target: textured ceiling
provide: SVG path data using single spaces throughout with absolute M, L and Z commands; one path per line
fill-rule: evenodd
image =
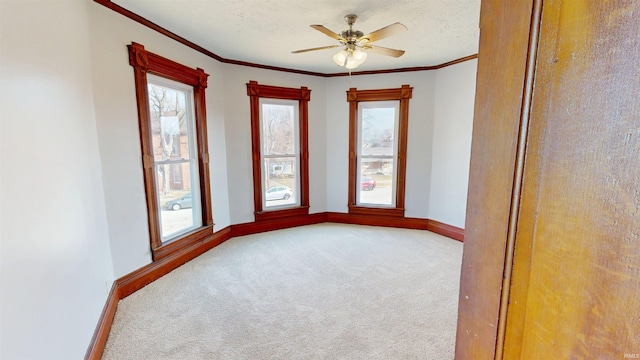
M 264 65 L 331 74 L 346 71 L 331 60 L 338 48 L 298 54 L 291 54 L 293 50 L 337 44 L 337 41 L 311 28 L 310 24 L 320 24 L 338 33 L 348 28 L 344 20 L 345 15 L 352 13 L 359 16 L 353 28 L 368 33 L 398 21 L 408 27 L 407 32 L 378 41 L 374 45 L 406 50 L 405 54 L 398 59 L 374 53 L 370 53 L 365 63 L 354 71 L 395 69 L 407 67 L 433 66 L 478 53 L 480 0 L 351 0 L 208 0 L 113 0 L 111 1 L 226 59 L 243 61 Z

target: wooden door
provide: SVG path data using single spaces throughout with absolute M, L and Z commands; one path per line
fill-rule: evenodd
M 512 181 L 509 186 L 491 188 L 474 184 L 471 177 L 463 266 L 456 359 L 611 359 L 640 358 L 640 1 L 587 1 L 535 0 L 529 10 L 522 8 L 519 16 L 530 18 L 526 61 L 522 64 L 520 56 L 506 55 L 507 68 L 525 69 L 512 75 L 523 82 L 519 114 L 504 122 L 518 128 L 517 144 L 508 150 L 513 160 L 509 175 L 504 161 L 497 162 L 500 175 Z M 496 115 L 501 107 L 512 114 L 514 99 L 494 98 L 476 102 L 471 175 L 476 171 L 481 180 L 489 178 L 478 169 L 490 169 L 493 162 L 486 152 L 498 143 L 507 143 L 502 134 L 486 128 L 476 131 L 476 126 L 493 123 L 484 110 L 491 107 Z M 485 87 L 501 86 L 497 79 L 482 73 L 483 46 L 482 39 L 479 60 L 478 91 Z M 499 5 L 510 1 L 483 1 L 482 18 L 506 11 Z M 496 25 L 506 37 L 524 38 L 518 28 L 509 34 L 506 23 Z M 503 196 L 510 191 L 509 209 L 506 216 Z M 497 209 L 502 209 L 502 217 L 487 217 Z M 501 39 L 493 38 L 484 41 L 493 45 Z M 481 207 L 476 209 L 478 199 L 485 200 Z

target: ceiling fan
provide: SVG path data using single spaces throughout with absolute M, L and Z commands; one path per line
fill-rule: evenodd
M 321 25 L 309 25 L 313 28 L 334 39 L 339 41 L 340 45 L 333 45 L 292 51 L 294 54 L 334 48 L 343 48 L 333 58 L 336 64 L 345 67 L 350 70 L 355 68 L 363 63 L 367 57 L 366 51 L 370 51 L 384 55 L 395 57 L 401 57 L 406 51 L 371 45 L 373 42 L 398 34 L 407 30 L 406 26 L 398 22 L 382 28 L 365 35 L 362 31 L 354 30 L 353 25 L 358 17 L 352 13 L 344 17 L 349 27 L 349 29 L 338 34 Z

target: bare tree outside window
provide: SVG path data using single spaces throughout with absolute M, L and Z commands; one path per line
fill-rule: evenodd
M 380 109 L 363 109 L 362 114 L 362 140 L 363 146 L 372 147 L 380 147 L 393 148 L 394 123 L 394 116 L 393 112 L 389 112 L 385 108 Z M 378 114 L 379 111 L 382 114 Z
M 169 160 L 180 157 L 181 140 L 187 136 L 186 110 L 186 95 L 184 92 L 150 83 L 148 84 L 149 98 L 152 119 L 152 132 L 154 135 L 154 160 Z M 160 182 L 162 185 L 159 190 L 161 195 L 167 195 L 171 193 L 171 181 L 174 177 L 172 173 L 172 167 L 167 163 L 158 168 Z M 155 139 L 155 134 L 158 134 L 158 140 Z M 188 147 L 188 143 L 183 144 Z M 188 154 L 188 148 L 185 153 Z
M 254 214 L 256 221 L 260 221 L 306 215 L 309 213 L 309 162 L 308 139 L 308 106 L 312 93 L 307 87 L 291 88 L 258 84 L 257 81 L 248 81 L 247 86 L 247 94 L 250 100 L 252 153 Z
M 264 168 L 264 187 L 263 185 L 265 207 L 273 207 L 297 203 L 298 180 L 296 174 L 297 155 L 296 154 L 297 142 L 295 125 L 296 123 L 295 108 L 293 104 L 283 104 L 264 102 L 261 107 L 262 129 L 262 153 Z
M 211 205 L 211 191 L 209 179 L 209 160 L 206 121 L 206 92 L 208 75 L 202 68 L 191 68 L 156 54 L 146 51 L 143 45 L 133 42 L 128 47 L 129 63 L 133 68 L 140 140 L 141 158 L 148 221 L 149 237 L 153 260 L 158 260 L 182 250 L 195 241 L 211 237 L 213 232 L 213 219 Z
M 290 154 L 294 154 L 295 139 L 294 118 L 293 107 L 285 105 L 264 104 L 262 110 L 263 110 L 264 136 L 264 152 L 269 155 Z
M 183 232 L 196 226 L 200 226 L 197 203 L 192 200 L 198 197 L 193 193 L 194 186 L 197 176 L 195 158 L 190 147 L 195 140 L 190 134 L 189 111 L 187 104 L 190 98 L 189 91 L 154 82 L 148 82 L 148 87 L 150 114 L 150 121 L 153 150 L 154 166 L 156 173 L 156 186 L 158 195 L 162 238 L 170 238 L 173 234 Z

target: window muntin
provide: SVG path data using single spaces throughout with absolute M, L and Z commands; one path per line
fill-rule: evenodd
M 150 114 L 149 125 L 151 130 L 153 151 L 153 166 L 156 179 L 155 184 L 157 196 L 156 206 L 160 217 L 160 233 L 163 244 L 202 226 L 201 206 L 200 202 L 191 200 L 200 198 L 199 183 L 199 174 L 197 160 L 197 141 L 195 133 L 195 119 L 193 109 L 193 88 L 189 86 L 154 75 L 147 75 L 147 84 Z
M 358 170 L 356 183 L 361 185 L 357 186 L 356 196 L 356 204 L 361 205 L 385 207 L 395 207 L 396 202 L 397 170 L 397 152 L 399 101 L 391 101 L 387 102 L 379 101 L 375 102 L 360 102 L 358 108 L 358 140 L 356 165 Z
M 296 206 L 300 206 L 300 179 L 298 175 L 299 162 L 299 130 L 298 101 L 260 98 L 260 119 L 261 161 L 263 165 L 262 178 L 262 205 L 264 210 L 273 210 Z

